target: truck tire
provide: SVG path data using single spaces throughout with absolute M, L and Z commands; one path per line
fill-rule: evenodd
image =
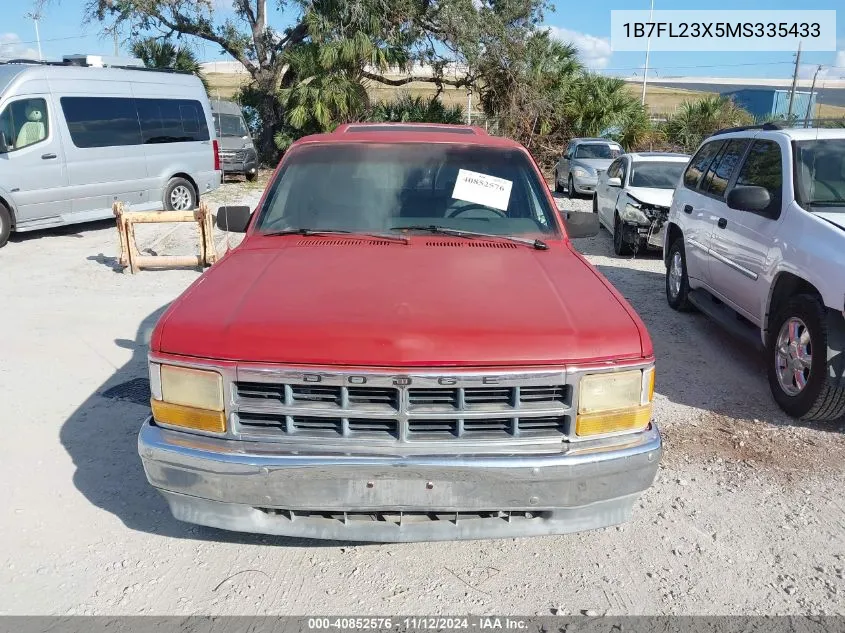
M 633 253 L 630 242 L 625 239 L 626 228 L 617 214 L 614 219 L 613 242 L 614 253 L 619 256 L 625 256 L 630 255 Z
M 247 172 L 245 175 L 246 180 L 250 182 L 252 182 L 256 180 L 258 175 L 257 171 L 255 172 Z
M 197 201 L 197 195 L 192 184 L 184 178 L 176 177 L 170 180 L 165 189 L 163 200 L 164 209 L 171 211 L 176 210 L 182 211 L 196 209 Z
M 826 309 L 816 296 L 804 294 L 792 297 L 778 311 L 769 331 L 767 350 L 768 377 L 773 396 L 778 404 L 788 415 L 805 420 L 826 421 L 835 420 L 845 415 L 845 388 L 833 385 L 828 378 L 828 338 Z
M 10 210 L 0 201 L 0 249 L 7 243 L 11 233 L 12 220 Z
M 689 281 L 687 273 L 683 237 L 678 237 L 671 244 L 668 255 L 668 263 L 666 273 L 666 295 L 669 306 L 678 312 L 690 312 L 694 306 L 688 301 L 689 287 Z

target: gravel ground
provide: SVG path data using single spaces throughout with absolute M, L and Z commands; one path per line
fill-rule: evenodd
M 770 399 L 762 360 L 699 315 L 682 315 L 668 309 L 663 292 L 663 267 L 659 256 L 616 258 L 606 231 L 577 245 L 641 313 L 654 339 L 658 363 L 655 417 L 665 435 L 666 453 L 655 485 L 644 495 L 630 524 L 570 536 L 444 543 L 359 545 L 235 534 L 183 524 L 172 519 L 163 500 L 147 485 L 136 453 L 136 433 L 148 407 L 101 396 L 107 388 L 145 375 L 143 338 L 167 304 L 200 274 L 193 270 L 167 270 L 129 275 L 116 272 L 117 239 L 112 221 L 18 236 L 0 252 L 0 400 L 4 407 L 4 440 L 0 444 L 1 507 L 0 614 L 460 614 L 739 614 L 842 614 L 845 594 L 845 440 L 842 425 L 819 427 L 798 424 L 784 417 Z M 190 250 L 190 227 L 139 229 L 139 246 L 160 253 Z M 228 184 L 214 195 L 216 202 L 257 202 L 259 187 Z M 589 211 L 589 200 L 560 200 L 562 206 Z

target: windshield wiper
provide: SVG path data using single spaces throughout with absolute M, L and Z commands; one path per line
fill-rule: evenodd
M 296 235 L 306 236 L 329 235 L 355 235 L 374 238 L 400 242 L 409 243 L 408 237 L 400 236 L 384 233 L 376 233 L 355 231 L 340 229 L 320 229 L 298 228 L 292 228 L 266 232 L 261 234 L 265 236 L 273 236 Z
M 514 236 L 496 234 L 455 229 L 438 225 L 411 225 L 407 226 L 393 227 L 392 230 L 396 231 L 405 230 L 424 231 L 432 233 L 468 238 L 478 238 L 499 239 L 526 245 L 534 248 L 538 250 L 549 250 L 548 244 L 543 241 L 538 239 L 522 238 Z

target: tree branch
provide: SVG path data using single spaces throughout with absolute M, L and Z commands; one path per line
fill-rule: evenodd
M 397 79 L 391 79 L 366 71 L 362 71 L 362 77 L 382 84 L 396 87 L 406 85 L 413 82 L 418 82 L 449 85 L 455 87 L 469 86 L 472 82 L 470 78 L 466 77 L 458 79 L 450 79 L 436 76 L 432 77 L 426 76 L 410 76 Z

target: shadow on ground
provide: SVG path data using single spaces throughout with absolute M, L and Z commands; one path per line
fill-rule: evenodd
M 241 544 L 269 544 L 298 547 L 305 546 L 344 546 L 342 542 L 320 541 L 230 532 L 183 523 L 173 518 L 165 501 L 147 482 L 137 450 L 137 435 L 142 423 L 150 415 L 149 404 L 138 404 L 148 399 L 147 358 L 149 334 L 167 307 L 163 306 L 144 319 L 134 340 L 117 339 L 114 344 L 133 351 L 132 359 L 116 370 L 114 374 L 78 407 L 61 427 L 60 440 L 75 464 L 74 485 L 92 504 L 116 516 L 130 529 L 167 537 L 208 540 Z M 133 387 L 124 399 L 107 397 L 121 386 Z M 138 398 L 139 385 L 145 390 Z

